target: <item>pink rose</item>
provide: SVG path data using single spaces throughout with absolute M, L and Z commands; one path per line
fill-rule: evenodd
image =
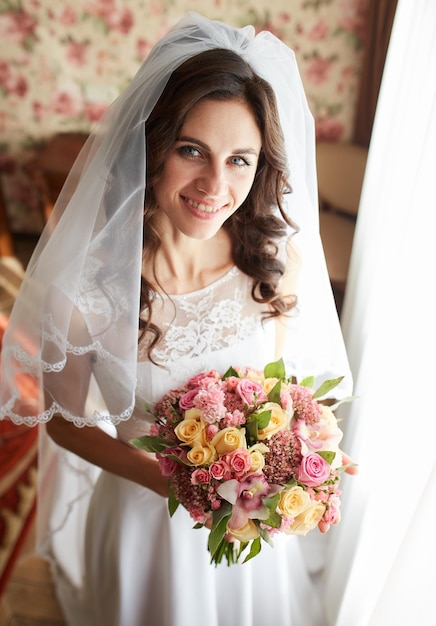
M 159 464 L 160 473 L 164 476 L 171 476 L 175 471 L 178 464 L 176 460 L 173 459 L 166 456 L 157 455 L 157 459 Z
M 303 458 L 297 474 L 297 480 L 303 484 L 312 487 L 319 486 L 327 480 L 330 474 L 330 466 L 321 456 L 316 453 L 312 453 L 302 457 Z
M 251 468 L 251 456 L 250 452 L 246 449 L 237 449 L 235 451 L 225 455 L 223 460 L 227 463 L 231 470 L 239 477 L 240 477 L 247 473 Z
M 236 390 L 237 387 L 241 379 L 235 376 L 228 376 L 225 381 L 227 386 L 227 390 L 230 391 Z
M 198 392 L 198 389 L 191 389 L 182 396 L 181 397 L 179 401 L 179 408 L 183 411 L 193 408 L 194 404 L 194 400 Z
M 188 382 L 188 387 L 193 388 L 200 386 L 200 383 L 205 379 L 211 379 L 215 381 L 219 378 L 219 374 L 214 370 L 210 370 L 209 372 L 201 373 L 197 374 L 197 375 L 192 377 Z
M 322 518 L 325 523 L 331 525 L 335 525 L 339 524 L 340 520 L 341 520 L 340 505 L 339 501 L 330 501 Z
M 194 470 L 192 474 L 191 475 L 191 482 L 193 485 L 197 485 L 208 484 L 210 481 L 210 475 L 208 470 L 204 468 L 199 468 L 195 470 Z
M 280 397 L 280 403 L 283 409 L 288 412 L 292 413 L 293 404 L 292 397 L 289 391 L 287 390 L 281 390 Z
M 245 379 L 241 379 L 237 387 L 237 392 L 241 398 L 247 405 L 252 406 L 256 406 L 268 400 L 267 396 L 264 391 L 260 383 L 251 380 Z
M 211 476 L 216 480 L 221 480 L 227 476 L 229 469 L 225 462 L 221 460 L 214 462 L 210 465 L 209 470 Z

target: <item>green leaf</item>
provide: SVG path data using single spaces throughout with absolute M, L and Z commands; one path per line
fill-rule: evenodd
M 276 510 L 278 503 L 280 499 L 280 492 L 270 498 L 263 499 L 263 504 L 265 504 L 269 511 L 269 516 L 266 520 L 262 520 L 263 523 L 274 528 L 280 528 L 282 520 L 281 516 Z
M 222 542 L 227 531 L 227 524 L 232 514 L 227 514 L 229 515 L 224 516 L 219 519 L 218 523 L 214 523 L 208 537 L 208 548 L 211 555 L 214 556 L 219 548 Z
M 158 436 L 143 436 L 131 440 L 132 445 L 140 449 L 145 450 L 149 452 L 156 453 L 160 453 L 171 445 L 162 438 Z
M 304 387 L 313 388 L 313 386 L 315 382 L 315 377 L 313 376 L 307 376 L 309 377 L 305 377 L 299 384 L 299 385 Z
M 261 540 L 259 536 L 252 541 L 250 551 L 246 558 L 244 559 L 243 563 L 245 563 L 259 554 L 261 550 Z
M 334 379 L 332 379 L 328 380 L 321 384 L 321 386 L 314 392 L 313 397 L 315 399 L 324 396 L 333 389 L 343 380 L 344 376 Z
M 217 511 L 213 511 L 212 518 L 212 529 L 214 529 L 220 522 L 222 518 L 231 516 L 232 511 L 232 505 L 228 502 L 222 501 L 221 507 Z
M 246 436 L 247 442 L 250 446 L 257 442 L 258 432 L 258 423 L 256 419 L 252 419 L 252 415 L 247 421 L 245 426 L 246 428 Z
M 336 411 L 338 407 L 344 403 L 346 403 L 354 401 L 357 397 L 358 396 L 350 396 L 345 398 L 344 398 L 330 406 L 331 411 Z
M 170 486 L 169 489 L 168 508 L 170 517 L 172 517 L 176 511 L 180 503 L 179 502 L 176 498 L 173 490 Z
M 223 377 L 224 380 L 229 377 L 235 377 L 240 378 L 239 374 L 238 373 L 233 367 L 229 367 L 229 368 L 226 372 Z
M 261 528 L 260 526 L 258 527 L 261 538 L 268 544 L 272 547 L 274 546 L 272 539 L 268 531 L 264 528 Z
M 270 421 L 272 412 L 269 410 L 267 411 L 263 411 L 260 413 L 256 413 L 251 416 L 251 417 L 256 419 L 258 429 L 263 429 L 267 427 Z
M 279 380 L 274 386 L 271 390 L 268 395 L 268 400 L 275 403 L 280 404 L 281 394 L 281 381 Z
M 327 463 L 331 465 L 336 455 L 336 453 L 332 451 L 318 451 L 317 454 L 323 458 Z
M 286 376 L 286 372 L 284 362 L 281 357 L 278 361 L 271 363 L 267 364 L 264 369 L 264 374 L 265 378 L 273 378 L 284 379 Z
M 189 465 L 189 464 L 179 457 L 173 454 L 167 454 L 164 452 L 163 451 L 162 455 L 179 463 L 180 464 L 185 465 Z
M 240 560 L 239 559 L 242 554 L 245 550 L 249 544 L 249 542 L 240 542 L 239 549 L 237 550 L 236 557 L 236 562 Z

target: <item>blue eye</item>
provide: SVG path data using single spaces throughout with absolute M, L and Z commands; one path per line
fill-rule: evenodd
M 201 154 L 199 150 L 195 147 L 190 145 L 184 145 L 179 147 L 178 146 L 177 150 L 180 154 L 189 157 L 196 157 L 201 156 Z
M 235 157 L 231 157 L 231 163 L 236 166 L 241 167 L 249 166 L 252 165 L 247 159 L 239 156 L 233 156 Z

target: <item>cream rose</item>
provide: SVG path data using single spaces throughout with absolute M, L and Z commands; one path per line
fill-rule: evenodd
M 268 447 L 262 443 L 258 443 L 250 447 L 248 451 L 249 451 L 251 459 L 251 464 L 250 473 L 256 473 L 261 472 L 265 464 L 264 454 L 268 453 Z
M 222 455 L 233 451 L 240 448 L 246 449 L 245 429 L 240 429 L 233 427 L 229 427 L 221 430 L 213 437 L 211 444 L 216 450 L 219 455 Z
M 333 411 L 327 406 L 321 404 L 321 416 L 318 428 L 319 431 L 318 440 L 322 442 L 322 450 L 332 451 L 336 453 L 335 457 L 331 465 L 332 469 L 336 469 L 342 465 L 342 454 L 339 449 L 339 445 L 344 435 L 338 425 L 336 417 Z
M 294 486 L 289 489 L 286 489 L 280 493 L 280 499 L 276 509 L 280 514 L 295 518 L 308 508 L 311 502 L 310 497 L 306 490 L 299 486 Z
M 293 523 L 287 532 L 288 534 L 305 535 L 317 526 L 323 516 L 327 506 L 320 501 L 312 500 L 306 510 L 305 510 L 295 518 Z
M 259 535 L 259 531 L 257 527 L 251 519 L 248 519 L 245 525 L 238 529 L 228 528 L 227 529 L 229 533 L 233 538 L 242 542 L 247 542 L 258 537 Z
M 205 423 L 201 420 L 193 419 L 185 419 L 179 423 L 174 430 L 177 437 L 180 441 L 191 446 L 191 447 L 197 443 L 204 444 L 206 443 Z
M 262 371 L 251 370 L 247 372 L 245 377 L 246 379 L 255 381 L 263 385 L 264 381 L 264 375 Z
M 266 428 L 258 430 L 258 440 L 262 440 L 270 438 L 274 434 L 287 427 L 289 423 L 289 414 L 280 407 L 277 403 L 267 402 L 262 407 L 262 411 L 271 411 L 271 417 L 269 423 Z
M 263 383 L 263 386 L 266 393 L 267 394 L 272 390 L 277 383 L 279 379 L 275 378 L 266 378 Z
M 190 463 L 195 466 L 202 466 L 207 465 L 213 462 L 217 457 L 216 451 L 214 447 L 208 444 L 202 446 L 200 443 L 196 443 L 187 454 L 187 458 Z

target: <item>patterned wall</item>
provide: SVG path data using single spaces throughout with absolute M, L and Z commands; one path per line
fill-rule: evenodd
M 42 226 L 37 198 L 21 168 L 44 139 L 60 131 L 89 130 L 109 104 L 128 83 L 155 42 L 188 10 L 195 10 L 211 18 L 226 21 L 235 27 L 253 23 L 257 30 L 269 29 L 295 50 L 311 108 L 316 120 L 318 138 L 336 141 L 351 138 L 357 96 L 368 0 L 215 0 L 75 0 L 74 4 L 59 0 L 0 0 L 0 169 L 12 230 L 19 232 L 38 232 Z

